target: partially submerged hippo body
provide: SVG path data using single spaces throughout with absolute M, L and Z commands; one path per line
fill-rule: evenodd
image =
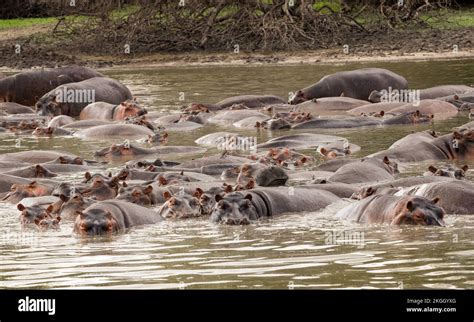
M 439 197 L 432 200 L 420 197 L 405 196 L 401 197 L 386 195 L 375 195 L 356 202 L 344 208 L 335 215 L 341 219 L 367 224 L 411 225 L 424 225 L 445 226 L 443 219 L 445 213 L 443 209 L 435 204 L 439 201 Z
M 464 85 L 440 85 L 442 86 L 437 86 L 423 89 L 419 90 L 419 99 L 423 100 L 428 99 L 437 99 L 456 94 L 463 94 L 474 90 L 472 87 Z M 369 101 L 374 102 L 372 103 L 377 103 L 381 101 L 381 96 L 380 92 L 374 91 L 369 97 Z M 407 100 L 409 101 L 413 99 L 413 95 L 408 95 Z M 405 99 L 405 97 L 402 97 L 400 100 Z
M 123 120 L 128 117 L 139 116 L 143 115 L 147 113 L 146 109 L 141 107 L 133 100 L 128 100 L 117 104 L 112 104 L 105 102 L 98 102 L 92 103 L 88 105 L 81 111 L 79 116 L 80 120 L 93 119 L 118 120 Z
M 35 113 L 34 109 L 31 108 L 31 107 L 12 102 L 2 102 L 4 103 L 0 103 L 0 111 L 4 111 L 8 114 L 18 114 L 31 113 Z
M 74 135 L 81 138 L 96 139 L 103 139 L 126 138 L 140 138 L 154 135 L 154 132 L 147 128 L 146 127 L 132 124 L 107 124 L 105 125 L 101 125 L 80 130 L 74 133 Z
M 367 100 L 370 94 L 374 90 L 379 90 L 391 88 L 394 89 L 404 89 L 408 87 L 408 83 L 404 77 L 385 69 L 375 68 L 366 68 L 349 71 L 340 72 L 325 76 L 318 82 L 310 86 L 296 92 L 290 103 L 297 104 L 314 98 L 343 96 L 363 100 Z
M 355 183 L 373 182 L 387 180 L 393 180 L 395 175 L 398 173 L 398 168 L 396 163 L 391 162 L 388 158 L 384 158 L 384 160 L 380 160 L 372 158 L 367 158 L 357 162 L 353 162 L 342 166 L 331 176 L 327 180 L 331 182 Z
M 127 87 L 116 80 L 104 77 L 95 77 L 80 82 L 67 84 L 62 85 L 43 95 L 36 104 L 36 109 L 39 114 L 45 116 L 67 115 L 75 117 L 79 116 L 82 110 L 88 105 L 95 102 L 105 102 L 117 105 L 124 101 L 132 99 L 131 93 Z
M 252 221 L 275 216 L 285 213 L 292 213 L 308 211 L 318 211 L 326 207 L 339 199 L 337 196 L 327 191 L 312 188 L 300 187 L 288 188 L 290 187 L 276 187 L 272 188 L 261 188 L 255 189 L 245 192 L 233 192 L 228 194 L 223 197 L 219 195 L 215 196 L 217 202 L 211 214 L 211 221 L 216 223 L 231 224 L 248 224 Z
M 32 107 L 38 99 L 50 91 L 63 84 L 77 82 L 96 77 L 102 77 L 103 75 L 89 68 L 80 66 L 71 65 L 69 66 L 51 69 L 30 71 L 16 74 L 12 76 L 6 77 L 0 80 L 0 100 L 7 102 L 14 102 Z
M 118 157 L 118 158 L 125 157 L 129 157 L 133 158 L 137 156 L 149 155 L 156 154 L 154 155 L 164 154 L 199 153 L 203 153 L 207 150 L 199 147 L 187 146 L 162 146 L 151 148 L 143 148 L 137 145 L 128 143 L 124 143 L 122 144 L 115 144 L 109 147 L 100 150 L 95 152 L 95 156 L 100 157 L 105 157 L 109 158 Z
M 474 130 L 469 130 L 461 133 L 456 131 L 450 134 L 443 135 L 428 142 L 420 142 L 412 145 L 395 148 L 390 149 L 373 154 L 372 157 L 382 158 L 386 157 L 403 162 L 416 162 L 430 160 L 474 160 Z
M 78 213 L 74 226 L 74 232 L 83 236 L 91 236 L 104 235 L 122 232 L 126 229 L 136 226 L 158 223 L 164 219 L 159 214 L 147 208 L 138 205 L 117 200 L 97 202 Z
M 61 217 L 52 215 L 53 206 L 44 207 L 39 205 L 26 206 L 21 203 L 17 204 L 17 208 L 20 212 L 20 222 L 23 228 L 32 225 L 36 226 L 39 230 L 44 231 L 50 229 L 59 230 L 59 222 L 61 221 Z
M 395 108 L 405 105 L 406 103 L 400 102 L 402 103 L 390 102 L 383 102 L 379 103 L 368 104 L 360 106 L 347 111 L 345 111 L 349 114 L 357 116 L 362 115 L 369 115 L 374 114 L 382 112 L 380 111 L 388 112 Z
M 12 203 L 16 203 L 20 201 L 25 198 L 32 197 L 36 197 L 47 196 L 51 194 L 53 190 L 53 185 L 43 184 L 36 181 L 31 181 L 26 184 L 13 184 L 10 189 L 10 193 L 9 191 L 1 200 Z
M 301 133 L 299 134 L 295 134 L 282 136 L 271 139 L 264 143 L 257 145 L 257 149 L 278 148 L 285 148 L 285 147 L 297 149 L 304 149 L 316 147 L 321 146 L 325 146 L 329 144 L 336 143 L 340 143 L 341 147 L 347 140 L 342 137 L 329 135 L 308 133 Z M 352 151 L 358 150 L 361 148 L 354 145 Z
M 76 121 L 71 117 L 66 115 L 60 115 L 56 116 L 49 121 L 47 127 L 58 128 L 56 127 L 61 127 L 65 125 L 72 123 Z
M 389 148 L 390 149 L 413 145 L 422 142 L 429 142 L 436 138 L 437 134 L 430 130 L 427 131 L 419 132 L 412 133 L 394 142 Z
M 0 155 L 0 161 L 12 161 L 33 163 L 34 164 L 39 163 L 43 163 L 52 161 L 62 156 L 76 158 L 77 156 L 66 152 L 56 151 L 32 150 L 30 151 L 25 151 L 9 153 L 4 154 Z
M 8 175 L 26 178 L 40 178 L 55 177 L 58 175 L 57 174 L 50 171 L 48 169 L 41 165 L 37 164 L 38 165 L 29 166 L 22 168 L 17 169 L 4 172 L 1 174 L 6 174 Z
M 210 110 L 217 110 L 229 108 L 233 106 L 239 104 L 245 107 L 250 108 L 260 108 L 267 105 L 274 104 L 279 104 L 286 103 L 286 101 L 280 97 L 272 95 L 243 95 L 239 96 L 235 96 L 227 98 L 215 104 L 204 104 Z
M 420 113 L 433 115 L 437 119 L 444 119 L 449 118 L 454 116 L 458 113 L 458 109 L 453 105 L 447 102 L 442 101 L 438 100 L 426 99 L 425 100 L 421 100 L 418 104 L 410 103 L 391 109 L 389 113 L 397 114 L 413 112 L 419 111 Z
M 437 167 L 433 165 L 428 166 L 428 171 L 423 174 L 425 176 L 437 176 L 453 178 L 459 180 L 465 179 L 465 175 L 469 167 L 468 165 L 465 165 L 459 168 L 454 165 L 449 164 L 444 166 L 439 166 Z
M 349 97 L 321 97 L 323 98 L 314 99 L 307 101 L 301 103 L 294 106 L 295 111 L 310 113 L 314 115 L 329 115 L 347 111 L 365 105 L 370 103 L 365 100 L 356 99 Z

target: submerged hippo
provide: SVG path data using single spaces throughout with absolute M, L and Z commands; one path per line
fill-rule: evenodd
M 34 181 L 27 184 L 13 184 L 11 187 L 10 192 L 3 197 L 2 201 L 4 201 L 12 203 L 16 203 L 20 201 L 25 198 L 32 197 L 48 196 L 52 193 L 53 187 L 48 185 L 42 184 Z
M 107 148 L 105 148 L 95 152 L 95 156 L 102 157 L 130 157 L 146 155 L 157 154 L 190 153 L 203 153 L 207 150 L 199 147 L 185 146 L 162 146 L 151 148 L 143 148 L 137 145 L 126 142 L 121 144 L 115 144 Z
M 165 197 L 166 201 L 159 209 L 158 212 L 163 218 L 176 219 L 182 219 L 198 217 L 202 215 L 200 204 L 199 200 L 197 196 L 184 193 L 171 194 L 170 192 L 164 192 L 163 196 Z
M 4 154 L 0 155 L 0 161 L 10 161 L 34 163 L 43 163 L 52 161 L 57 159 L 60 157 L 66 157 L 77 158 L 77 156 L 66 152 L 57 151 L 37 150 L 31 150 L 29 151 L 25 151 L 9 153 Z
M 370 94 L 374 90 L 379 90 L 391 88 L 394 89 L 405 89 L 409 86 L 407 80 L 403 77 L 395 73 L 385 69 L 375 68 L 366 68 L 349 71 L 345 71 L 325 76 L 318 82 L 308 87 L 297 91 L 294 96 L 290 101 L 291 104 L 297 104 L 314 98 L 329 97 L 345 96 L 362 100 L 367 100 Z
M 75 122 L 74 118 L 71 117 L 66 115 L 58 115 L 53 118 L 48 122 L 47 127 L 58 128 L 56 127 L 61 127 L 68 124 Z
M 2 173 L 5 174 L 26 178 L 40 178 L 55 177 L 58 175 L 55 173 L 53 173 L 41 165 L 37 164 L 38 165 L 24 167 L 19 169 L 7 171 Z
M 216 203 L 211 214 L 211 221 L 216 223 L 231 224 L 248 224 L 253 221 L 274 216 L 285 213 L 309 211 L 317 211 L 340 199 L 337 196 L 327 191 L 312 188 L 296 187 L 291 189 L 282 187 L 274 188 L 260 188 L 251 190 L 247 192 L 233 192 L 224 196 L 216 195 Z
M 29 71 L 16 74 L 12 76 L 6 77 L 0 80 L 0 100 L 7 102 L 14 102 L 29 106 L 33 106 L 39 97 L 59 86 L 63 84 L 77 82 L 96 77 L 102 77 L 103 75 L 89 68 L 75 65 L 51 69 Z
M 92 127 L 85 129 L 80 130 L 74 133 L 74 135 L 81 138 L 98 139 L 112 139 L 117 137 L 124 138 L 136 138 L 152 136 L 154 135 L 153 131 L 143 126 L 132 124 L 109 124 L 105 125 L 101 125 Z
M 45 207 L 47 208 L 37 205 L 29 206 L 27 207 L 20 203 L 17 205 L 17 209 L 21 212 L 20 217 L 20 222 L 23 227 L 31 226 L 32 224 L 36 226 L 39 230 L 44 231 L 50 229 L 59 230 L 59 222 L 61 221 L 61 217 L 52 215 L 53 206 Z
M 406 146 L 410 146 L 421 142 L 429 142 L 433 140 L 434 138 L 438 137 L 437 133 L 431 130 L 427 130 L 427 131 L 411 133 L 404 137 L 394 142 L 389 148 L 390 149 Z
M 332 182 L 351 183 L 357 183 L 372 182 L 386 180 L 393 180 L 395 175 L 398 173 L 398 165 L 387 158 L 380 160 L 372 158 L 365 158 L 367 159 L 362 159 L 358 162 L 354 162 L 341 166 L 333 175 L 328 178 L 328 181 Z
M 61 193 L 60 198 L 63 202 L 59 210 L 59 213 L 62 218 L 66 220 L 75 220 L 77 216 L 78 212 L 82 211 L 97 201 L 90 198 L 84 197 L 81 194 L 77 193 L 69 197 Z
M 127 100 L 118 104 L 112 104 L 105 102 L 98 102 L 92 103 L 88 105 L 81 111 L 79 116 L 80 120 L 93 119 L 118 120 L 123 120 L 128 117 L 141 116 L 146 114 L 147 110 L 139 105 L 135 100 Z
M 445 213 L 443 209 L 435 204 L 439 201 L 439 197 L 432 200 L 420 197 L 405 196 L 401 197 L 386 195 L 375 195 L 354 203 L 340 210 L 336 215 L 338 218 L 366 224 L 414 225 L 423 225 L 446 226 L 443 219 Z
M 104 77 L 95 77 L 80 82 L 67 84 L 62 85 L 43 95 L 36 104 L 36 109 L 39 115 L 47 116 L 66 115 L 75 117 L 80 115 L 81 111 L 89 104 L 97 101 L 115 104 L 119 104 L 125 100 L 132 99 L 131 93 L 127 87 L 116 80 Z
M 301 103 L 294 106 L 295 111 L 310 113 L 314 115 L 327 115 L 334 114 L 347 111 L 370 103 L 366 100 L 362 100 L 349 97 L 338 97 L 324 97 L 316 99 L 316 98 Z
M 18 114 L 35 113 L 35 112 L 31 107 L 12 102 L 2 102 L 4 103 L 0 103 L 0 111 L 4 111 L 8 114 Z
M 449 165 L 440 167 L 437 167 L 431 164 L 428 168 L 428 172 L 426 172 L 422 175 L 429 176 L 438 176 L 454 178 L 454 179 L 461 180 L 465 178 L 465 175 L 469 167 L 468 165 L 465 165 L 460 168 L 457 167 L 453 165 Z
M 437 86 L 423 89 L 419 90 L 419 99 L 423 100 L 426 99 L 435 99 L 440 98 L 451 95 L 458 94 L 463 94 L 468 92 L 473 91 L 473 88 L 465 85 L 440 85 L 442 86 Z M 382 94 L 377 91 L 373 91 L 369 97 L 369 101 L 374 102 L 372 103 L 377 103 L 381 101 Z M 408 96 L 406 101 L 411 101 L 409 100 L 414 98 Z
M 403 162 L 416 162 L 430 160 L 474 160 L 474 130 L 468 130 L 462 133 L 455 131 L 450 134 L 443 135 L 428 142 L 421 142 L 408 146 L 404 146 L 390 149 L 373 154 L 372 157 L 382 158 L 386 157 Z
M 74 233 L 84 236 L 89 236 L 106 235 L 121 232 L 128 228 L 141 225 L 152 224 L 162 221 L 163 219 L 159 214 L 147 208 L 134 204 L 117 200 L 104 201 L 93 204 L 82 211 L 78 212 L 74 226 Z
M 235 96 L 227 98 L 215 104 L 201 104 L 208 110 L 212 110 L 212 111 L 224 109 L 232 107 L 234 105 L 243 105 L 244 108 L 260 108 L 267 105 L 274 104 L 278 104 L 285 103 L 285 100 L 280 97 L 272 95 L 242 95 L 240 96 Z

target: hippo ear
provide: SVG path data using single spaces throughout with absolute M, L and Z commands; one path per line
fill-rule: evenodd
M 28 187 L 29 185 L 29 187 L 33 187 L 37 185 L 37 182 L 35 181 L 31 181 L 33 182 L 29 183 Z
M 151 194 L 153 191 L 153 187 L 150 185 L 149 185 L 143 190 L 145 194 Z
M 435 197 L 434 200 L 433 198 L 431 202 L 434 204 L 437 204 L 439 202 L 440 198 L 439 197 Z
M 20 211 L 22 211 L 26 209 L 26 208 L 23 204 L 19 203 L 17 206 L 17 209 Z
M 84 176 L 86 180 L 90 180 L 92 176 L 91 176 L 90 172 L 85 172 Z
M 326 156 L 328 152 L 324 147 L 320 147 L 318 152 L 325 156 Z
M 49 127 L 46 129 L 48 134 L 52 134 L 54 130 L 54 128 L 53 127 Z
M 223 196 L 219 195 L 221 194 L 216 194 L 215 197 L 215 201 L 218 202 L 223 199 Z
M 193 194 L 194 197 L 198 198 L 205 192 L 200 188 L 198 187 Z
M 409 211 L 413 211 L 414 210 L 414 206 L 412 201 L 408 201 L 406 205 L 406 207 Z
M 248 200 L 251 201 L 252 201 L 252 195 L 250 194 L 248 194 L 243 198 Z
M 110 171 L 108 174 L 109 179 L 110 178 L 112 177 L 112 173 Z
M 453 98 L 455 100 L 459 100 L 459 96 L 458 95 L 454 95 Z
M 382 118 L 385 114 L 386 113 L 382 110 L 381 112 L 380 110 L 380 116 L 382 116 Z
M 128 187 L 128 184 L 125 182 L 123 182 L 122 185 L 122 187 L 126 187 L 124 188 Z
M 466 171 L 468 170 L 469 166 L 467 165 L 463 165 L 465 166 L 461 167 L 461 170 Z
M 165 191 L 164 193 L 163 191 L 163 195 L 165 199 L 166 200 L 170 199 L 172 196 L 170 192 L 169 191 Z
M 225 187 L 224 191 L 227 193 L 229 193 L 233 191 L 233 189 L 231 185 L 225 185 Z
M 61 217 L 58 215 L 57 217 L 56 215 L 56 219 L 59 223 L 61 221 Z
M 431 165 L 428 167 L 428 170 L 433 173 L 436 173 L 438 170 L 435 166 Z
M 61 201 L 62 200 L 63 202 L 67 202 L 69 199 L 69 197 L 63 194 L 62 193 L 59 197 Z
M 249 190 L 254 188 L 255 186 L 255 181 L 253 179 L 249 180 L 249 181 L 245 187 L 245 188 Z
M 168 133 L 166 132 L 164 132 L 162 137 L 165 138 L 169 137 L 168 136 Z
M 184 171 L 182 170 L 180 173 L 180 175 L 184 175 Z
M 369 196 L 373 195 L 376 191 L 376 189 L 372 187 L 368 187 L 368 189 L 366 191 L 366 195 Z
M 164 177 L 160 175 L 159 177 L 158 175 L 158 180 L 161 185 L 167 185 L 168 183 L 168 181 Z
M 54 205 L 52 204 L 50 205 L 46 208 L 46 211 L 50 213 L 53 212 L 54 208 Z
M 386 156 L 384 156 L 383 161 L 385 164 L 390 164 L 390 161 L 388 157 Z

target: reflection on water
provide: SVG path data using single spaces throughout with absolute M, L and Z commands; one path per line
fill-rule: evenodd
M 341 201 L 320 212 L 282 216 L 259 224 L 242 227 L 217 226 L 204 219 L 169 222 L 133 229 L 129 233 L 104 239 L 91 240 L 72 237 L 72 223 L 62 223 L 62 231 L 42 233 L 20 229 L 17 211 L 13 205 L 0 204 L 0 288 L 263 288 L 473 288 L 474 242 L 472 238 L 474 216 L 447 216 L 447 227 L 365 227 L 336 220 L 332 216 L 348 202 Z M 367 65 L 336 66 L 312 66 L 167 68 L 136 70 L 106 70 L 107 74 L 122 80 L 150 110 L 173 109 L 193 101 L 214 102 L 232 95 L 265 93 L 285 96 L 289 92 L 313 82 L 324 74 Z M 377 64 L 405 75 L 413 88 L 453 83 L 473 84 L 474 61 L 452 61 L 448 62 L 389 63 Z M 107 146 L 111 142 L 97 141 L 83 142 L 75 138 L 35 138 L 3 134 L 0 138 L 1 153 L 32 149 L 58 149 L 90 157 L 95 150 Z M 419 131 L 432 126 L 424 125 L 415 127 L 403 126 L 326 132 L 344 136 L 362 148 L 358 155 L 366 155 L 387 147 L 393 142 L 414 130 Z M 187 133 L 170 133 L 169 143 L 173 145 L 194 145 L 193 141 L 198 137 L 217 130 L 229 130 L 213 125 Z M 454 126 L 467 122 L 466 114 L 433 125 L 437 131 L 447 132 Z M 405 167 L 403 175 L 419 174 L 426 169 L 428 163 Z M 289 132 L 263 132 L 257 135 L 259 142 Z M 180 91 L 185 94 L 185 101 L 178 101 Z M 255 137 L 255 132 L 234 130 Z M 64 180 L 78 179 L 79 175 L 66 176 Z M 468 178 L 473 180 L 473 172 L 469 171 Z

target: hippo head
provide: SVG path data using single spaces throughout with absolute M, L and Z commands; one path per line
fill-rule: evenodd
M 298 90 L 289 101 L 288 103 L 294 105 L 304 102 L 308 100 L 305 96 L 304 92 L 302 90 Z
M 223 171 L 220 178 L 224 181 L 231 180 L 235 180 L 239 174 L 240 172 L 240 166 L 235 166 L 237 167 L 228 168 Z
M 350 147 L 343 149 L 336 148 L 332 148 L 318 147 L 317 152 L 321 154 L 325 159 L 334 159 L 340 157 L 344 157 L 351 153 Z
M 184 193 L 175 195 L 171 195 L 170 191 L 165 191 L 163 195 L 166 201 L 161 207 L 159 212 L 162 217 L 167 218 L 180 219 L 197 217 L 201 216 L 201 208 L 198 199 L 194 196 Z
M 373 103 L 377 103 L 381 102 L 382 93 L 380 91 L 374 90 L 369 94 L 368 101 Z
M 82 158 L 78 157 L 63 156 L 59 156 L 58 158 L 54 160 L 54 163 L 65 164 L 71 164 L 80 165 L 84 165 L 84 161 Z
M 115 233 L 121 230 L 117 221 L 110 211 L 105 210 L 96 208 L 82 211 L 78 211 L 77 214 L 74 226 L 74 233 L 84 236 L 92 236 L 107 235 Z
M 40 136 L 49 136 L 53 135 L 54 131 L 54 128 L 52 127 L 36 127 L 32 133 L 33 135 Z
M 164 132 L 165 133 L 156 133 L 153 135 L 148 135 L 148 137 L 146 140 L 147 143 L 155 145 L 156 144 L 163 144 L 167 143 L 168 139 L 168 133 Z
M 291 124 L 287 121 L 281 118 L 277 118 L 275 119 L 271 119 L 265 122 L 264 121 L 263 127 L 267 129 L 273 130 L 284 129 L 289 129 L 291 128 Z
M 117 120 L 123 120 L 128 117 L 132 117 L 141 116 L 147 114 L 147 110 L 139 105 L 135 100 L 127 100 L 115 107 L 114 114 L 114 119 Z
M 49 216 L 40 220 L 38 224 L 37 225 L 39 230 L 41 231 L 54 230 L 59 231 L 60 229 L 60 224 L 61 218 L 60 216 L 52 217 L 54 216 Z
M 456 154 L 459 159 L 474 160 L 474 130 L 470 129 L 472 130 L 465 131 L 461 133 L 457 131 L 453 131 L 453 136 L 452 147 Z
M 35 165 L 34 168 L 34 177 L 37 178 L 55 177 L 58 175 L 56 174 L 51 172 L 42 166 L 40 165 Z
M 92 174 L 88 171 L 84 173 L 84 179 L 82 182 L 82 183 L 86 183 L 94 181 L 97 178 L 101 178 L 105 180 L 110 180 L 112 177 L 112 173 L 109 172 L 108 175 L 100 174 L 101 173 Z M 120 178 L 119 178 L 121 180 L 125 180 Z
M 406 203 L 404 207 L 401 211 L 393 220 L 391 224 L 394 225 L 424 225 L 445 226 L 443 218 L 445 213 L 443 209 L 435 204 L 439 201 L 439 198 L 435 198 L 431 201 L 427 199 L 419 197 L 411 197 Z
M 124 142 L 126 143 L 118 144 L 114 144 L 109 147 L 95 152 L 95 156 L 104 157 L 113 157 L 132 156 L 136 154 L 137 147 L 135 145 L 128 143 L 130 142 Z
M 115 199 L 122 200 L 140 205 L 145 206 L 149 206 L 153 204 L 153 195 L 152 197 L 153 190 L 153 186 L 149 185 L 145 187 L 135 186 L 137 187 L 125 187 L 127 188 L 121 187 L 118 191 L 118 195 Z
M 350 198 L 352 199 L 361 200 L 370 196 L 377 192 L 377 188 L 372 187 L 368 186 L 370 187 L 364 187 L 362 188 L 358 191 L 353 193 Z
M 59 213 L 64 217 L 74 219 L 76 216 L 78 211 L 81 211 L 88 207 L 91 203 L 91 201 L 85 199 L 81 194 L 76 193 L 69 197 L 63 194 L 59 196 L 63 203 L 60 209 Z
M 57 99 L 57 96 L 53 94 L 49 95 L 46 95 L 39 99 L 35 105 L 36 111 L 39 115 L 44 116 L 57 116 L 63 114 L 61 113 L 62 111 L 61 106 Z
M 198 188 L 197 188 L 193 195 L 194 196 L 199 200 L 200 209 L 202 215 L 210 215 L 215 204 L 215 198 L 212 197 L 210 193 L 205 193 L 202 189 Z
M 432 165 L 431 164 L 428 168 L 428 169 L 432 175 L 437 176 L 441 176 L 454 178 L 458 180 L 461 180 L 465 178 L 465 174 L 468 169 L 468 165 L 465 165 L 460 168 L 450 167 L 442 168 L 438 168 Z
M 36 205 L 34 206 L 26 207 L 21 203 L 17 205 L 17 209 L 21 212 L 20 217 L 20 222 L 23 227 L 27 227 L 31 225 L 34 225 L 41 228 L 40 225 L 40 221 L 48 219 L 53 220 L 53 216 L 50 214 L 53 210 L 53 206 L 51 205 L 46 208 L 41 207 Z M 59 219 L 58 222 L 59 224 Z
M 191 103 L 191 104 L 183 109 L 184 112 L 202 112 L 209 113 L 209 107 L 203 104 L 199 103 Z
M 111 180 L 107 180 L 100 177 L 96 177 L 92 182 L 90 187 L 82 192 L 83 195 L 98 200 L 103 200 L 112 199 L 116 197 L 118 190 L 118 178 L 114 178 Z
M 275 166 L 270 166 L 258 171 L 255 179 L 257 184 L 261 186 L 278 186 L 285 185 L 289 177 L 283 169 L 279 167 Z
M 249 224 L 251 220 L 256 220 L 259 218 L 256 210 L 252 202 L 252 195 L 248 194 L 244 195 L 238 192 L 233 192 L 223 196 L 217 194 L 215 198 L 216 202 L 211 214 L 211 222 L 235 225 L 244 225 Z
M 31 182 L 32 183 L 21 185 L 23 184 L 12 184 L 10 191 L 2 200 L 14 203 L 18 202 L 24 198 L 31 197 L 43 196 L 48 194 L 48 188 L 39 184 L 35 181 Z

